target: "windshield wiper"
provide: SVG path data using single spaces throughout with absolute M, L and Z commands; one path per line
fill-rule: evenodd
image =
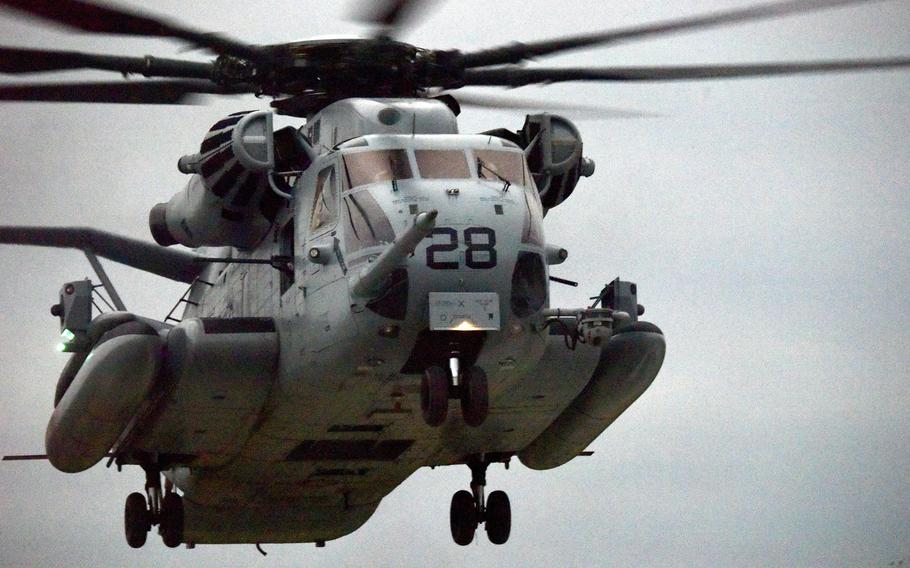
M 478 174 L 483 178 L 482 170 L 486 170 L 498 179 L 504 183 L 503 190 L 505 193 L 510 188 L 511 182 L 507 179 L 502 176 L 497 172 L 486 164 L 481 158 L 476 158 Z
M 393 192 L 397 192 L 398 190 L 396 166 L 396 162 L 391 152 L 389 152 L 388 157 L 388 161 L 389 165 L 392 188 Z

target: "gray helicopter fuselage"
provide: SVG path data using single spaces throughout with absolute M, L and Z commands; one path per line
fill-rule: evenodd
M 469 463 L 474 471 L 516 456 L 528 467 L 547 470 L 574 459 L 648 387 L 662 364 L 665 344 L 659 328 L 639 321 L 636 285 L 616 279 L 602 290 L 593 306 L 566 310 L 549 308 L 549 265 L 563 262 L 568 252 L 544 241 L 542 194 L 552 208 L 571 192 L 584 165 L 578 133 L 568 121 L 547 115 L 528 117 L 520 148 L 509 135 L 459 134 L 453 111 L 439 100 L 351 99 L 335 102 L 308 120 L 298 147 L 298 170 L 265 172 L 273 139 L 270 114 L 241 112 L 215 123 L 198 154 L 180 161 L 192 178 L 184 190 L 151 210 L 150 226 L 157 242 L 200 247 L 196 256 L 99 233 L 82 234 L 88 249 L 191 283 L 182 319 L 173 325 L 120 311 L 90 317 L 91 282 L 65 284 L 57 311 L 75 354 L 62 374 L 46 438 L 48 457 L 60 471 L 83 472 L 112 451 L 117 464 L 139 464 L 153 480 L 161 471 L 183 494 L 166 498 L 182 503 L 180 535 L 169 532 L 166 544 L 322 542 L 353 532 L 370 517 L 383 497 L 421 467 Z M 10 242 L 56 245 L 73 230 L 14 229 L 0 235 Z M 543 169 L 533 175 L 525 155 L 543 148 Z M 471 485 L 483 508 L 482 476 Z M 148 502 L 158 503 L 152 481 Z
M 425 366 L 448 363 L 448 357 L 426 352 L 430 293 L 493 294 L 499 301 L 496 320 L 488 329 L 442 332 L 455 351 L 488 371 L 492 400 L 509 391 L 538 364 L 546 347 L 546 332 L 530 321 L 547 303 L 546 252 L 542 229 L 543 212 L 521 149 L 500 138 L 481 134 L 362 134 L 319 156 L 297 181 L 290 205 L 276 222 L 274 231 L 254 250 L 234 255 L 263 258 L 292 249 L 294 258 L 293 278 L 264 265 L 214 264 L 196 285 L 201 292 L 185 317 L 274 318 L 280 343 L 276 376 L 256 424 L 236 453 L 215 471 L 178 469 L 173 476 L 189 500 L 214 506 L 239 501 L 253 509 L 272 500 L 261 485 L 281 486 L 281 499 L 303 498 L 311 510 L 314 504 L 372 507 L 419 466 L 458 463 L 467 455 L 486 452 L 513 452 L 529 444 L 540 430 L 505 426 L 497 419 L 475 429 L 461 423 L 455 412 L 440 430 L 426 426 L 420 417 L 419 382 Z M 413 225 L 417 213 L 438 210 L 435 229 L 400 266 L 407 278 L 390 297 L 357 297 L 351 285 L 394 240 Z M 400 113 L 427 106 L 436 117 L 413 114 L 406 126 L 431 125 L 430 130 L 451 130 L 444 105 L 419 101 L 393 107 Z M 385 442 L 391 450 L 379 460 L 352 460 L 343 454 L 347 444 Z M 305 445 L 338 442 L 339 460 L 317 460 L 300 449 Z M 322 117 L 322 131 L 349 137 L 359 125 L 327 129 L 326 117 Z M 248 491 L 224 491 L 239 478 L 254 482 Z M 568 382 L 565 403 L 583 386 Z M 328 257 L 316 262 L 307 253 L 315 248 Z M 390 157 L 398 162 L 386 170 L 382 166 Z M 462 346 L 460 336 L 473 338 Z M 325 522 L 317 534 L 326 535 Z

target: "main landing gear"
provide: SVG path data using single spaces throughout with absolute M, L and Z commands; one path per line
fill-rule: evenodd
M 453 539 L 458 545 L 465 546 L 472 542 L 479 524 L 483 523 L 489 540 L 494 544 L 504 544 L 509 538 L 511 527 L 511 511 L 509 498 L 504 491 L 493 491 L 485 500 L 486 470 L 489 463 L 478 458 L 468 463 L 472 473 L 471 491 L 461 490 L 453 495 L 450 510 L 450 526 Z
M 145 466 L 146 478 L 146 494 L 135 492 L 127 496 L 124 512 L 124 521 L 126 540 L 130 547 L 139 548 L 144 545 L 152 526 L 158 525 L 160 534 L 165 545 L 171 548 L 179 546 L 183 540 L 184 518 L 183 500 L 173 489 L 169 481 L 165 485 L 165 490 L 162 496 L 160 469 Z
M 431 366 L 425 370 L 421 383 L 421 407 L 424 420 L 429 426 L 437 427 L 445 423 L 450 399 L 460 399 L 463 418 L 467 426 L 476 427 L 482 425 L 488 415 L 489 405 L 488 383 L 486 373 L 479 367 L 474 365 L 460 373 L 458 357 L 454 356 L 450 360 L 450 372 L 440 366 Z

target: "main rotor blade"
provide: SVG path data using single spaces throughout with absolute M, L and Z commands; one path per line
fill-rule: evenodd
M 482 108 L 510 110 L 518 109 L 548 112 L 553 111 L 563 111 L 573 113 L 578 113 L 595 118 L 654 118 L 661 115 L 628 109 L 576 104 L 570 104 L 548 101 L 536 101 L 531 99 L 497 96 L 459 91 L 453 95 L 461 105 Z
M 192 283 L 205 266 L 194 261 L 195 254 L 161 246 L 154 243 L 91 228 L 78 227 L 28 226 L 0 226 L 0 244 L 6 244 L 90 250 L 98 256 L 147 272 L 180 282 Z
M 16 74 L 73 69 L 93 69 L 115 71 L 123 73 L 137 73 L 149 77 L 170 77 L 206 79 L 211 77 L 213 72 L 213 64 L 209 63 L 157 58 L 151 56 L 139 57 L 116 56 L 69 51 L 45 50 L 30 49 L 0 46 L 0 73 Z
M 262 51 L 255 47 L 219 34 L 203 32 L 189 28 L 168 19 L 155 17 L 108 5 L 102 5 L 84 0 L 0 0 L 0 6 L 4 6 L 69 27 L 91 32 L 154 37 L 168 37 L 180 39 L 221 54 L 228 54 L 255 61 L 264 59 L 265 55 Z
M 468 69 L 464 73 L 461 85 L 506 86 L 515 87 L 532 84 L 574 81 L 596 81 L 615 82 L 638 81 L 676 81 L 727 78 L 762 77 L 784 75 L 899 68 L 910 67 L 910 57 L 898 57 L 882 59 L 757 64 L 662 67 L 564 68 L 529 68 L 506 66 L 488 69 Z
M 11 101 L 78 102 L 97 103 L 152 104 L 191 104 L 194 96 L 200 94 L 239 94 L 251 92 L 252 87 L 240 86 L 223 87 L 210 81 L 198 80 L 175 80 L 165 81 L 109 82 L 79 83 L 60 83 L 0 85 L 0 100 Z
M 690 17 L 596 33 L 578 35 L 531 43 L 515 43 L 508 45 L 464 54 L 464 61 L 467 68 L 515 63 L 568 50 L 616 43 L 624 41 L 688 31 L 695 31 L 732 24 L 769 19 L 795 14 L 824 10 L 841 6 L 881 0 L 791 0 L 787 1 L 758 5 L 745 8 L 711 13 L 699 16 Z
M 389 38 L 396 37 L 403 26 L 416 17 L 418 13 L 426 9 L 429 3 L 425 0 L 383 0 L 371 3 L 354 14 L 354 20 L 373 25 L 378 28 L 377 36 Z

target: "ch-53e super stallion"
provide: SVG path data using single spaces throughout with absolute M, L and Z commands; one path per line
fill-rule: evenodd
M 473 51 L 420 49 L 391 38 L 416 2 L 384 1 L 369 18 L 380 30 L 368 40 L 316 40 L 259 47 L 108 5 L 72 0 L 0 0 L 0 6 L 84 31 L 176 38 L 219 54 L 212 63 L 6 47 L 0 49 L 0 71 L 7 74 L 83 68 L 144 75 L 152 81 L 1 85 L 0 100 L 176 104 L 195 94 L 271 96 L 273 111 L 238 112 L 215 122 L 196 151 L 177 164 L 190 178 L 185 189 L 150 210 L 152 244 L 90 229 L 51 227 L 0 227 L 0 243 L 82 248 L 101 282 L 66 282 L 51 312 L 60 319 L 63 350 L 72 354 L 58 381 L 43 457 L 63 472 L 80 472 L 100 463 L 141 466 L 147 476 L 144 490 L 126 497 L 125 530 L 128 545 L 140 548 L 155 525 L 165 544 L 314 542 L 320 545 L 350 533 L 367 521 L 383 497 L 420 467 L 462 464 L 470 468 L 470 488 L 453 494 L 449 521 L 454 542 L 468 545 L 482 523 L 491 542 L 505 544 L 511 531 L 510 501 L 504 491 L 485 492 L 487 466 L 517 458 L 529 468 L 552 469 L 580 455 L 652 382 L 664 362 L 665 340 L 658 327 L 643 320 L 635 283 L 615 279 L 585 306 L 550 307 L 549 292 L 550 267 L 566 260 L 568 251 L 544 238 L 543 216 L 570 196 L 581 178 L 594 174 L 594 164 L 583 156 L 580 132 L 566 117 L 531 113 L 517 131 L 499 127 L 473 135 L 458 131 L 460 104 L 490 105 L 488 100 L 451 94 L 463 86 L 512 86 L 559 81 L 663 81 L 907 67 L 909 58 L 685 67 L 558 68 L 518 65 L 524 61 L 569 50 L 829 8 L 849 1 L 791 1 L 630 28 Z M 99 256 L 190 285 L 186 293 L 163 322 L 127 311 L 98 260 Z M 298 127 L 274 128 L 271 112 L 302 118 Z

